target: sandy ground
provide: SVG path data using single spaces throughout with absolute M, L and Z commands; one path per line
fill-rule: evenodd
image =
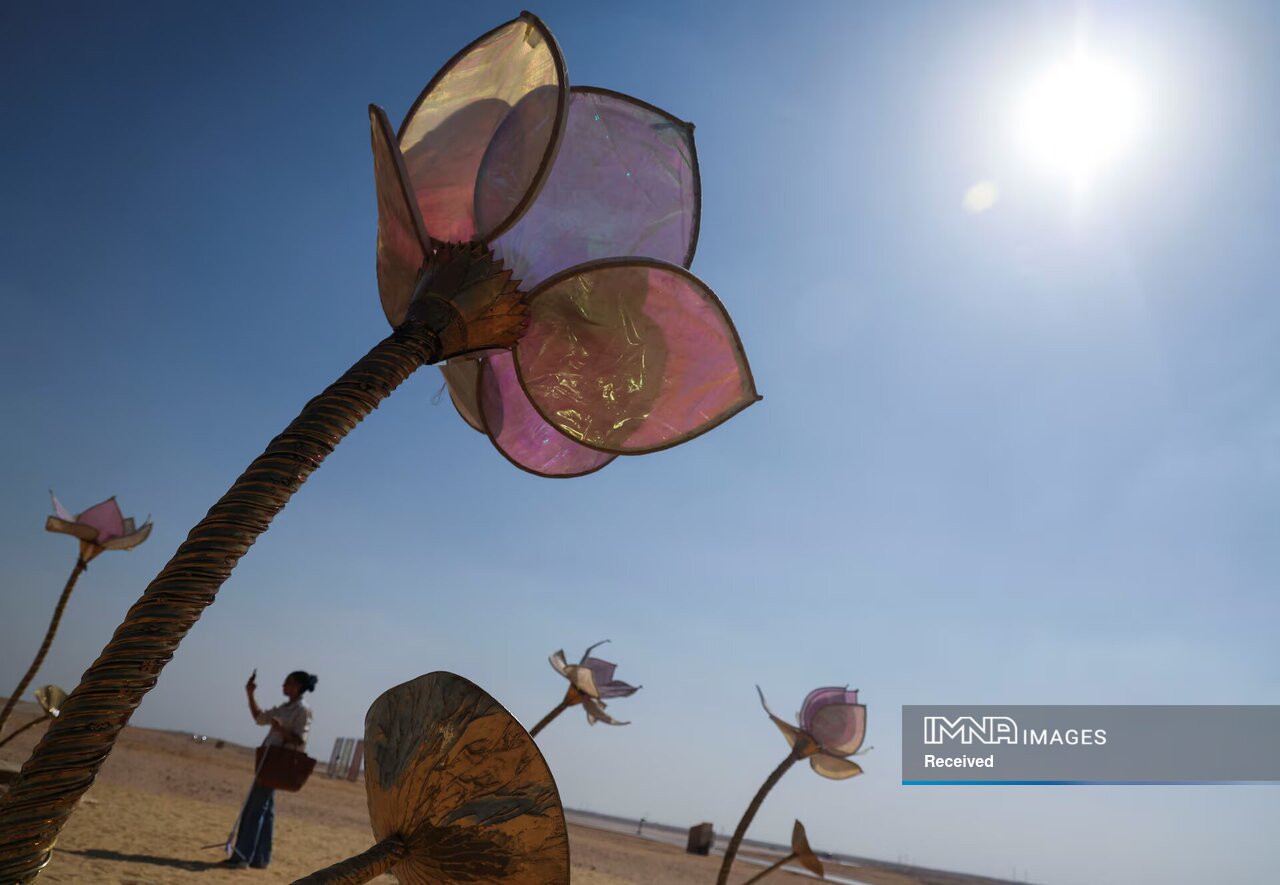
M 320 769 L 299 793 L 278 792 L 272 867 L 266 871 L 218 869 L 224 843 L 252 779 L 253 753 L 245 747 L 192 742 L 191 736 L 131 727 L 125 729 L 97 779 L 65 828 L 40 882 L 127 885 L 286 883 L 371 847 L 373 839 L 368 822 L 363 784 L 327 778 Z M 602 822 L 599 827 L 569 825 L 573 885 L 712 885 L 721 858 L 688 855 L 679 847 L 636 837 Z M 991 885 L 998 880 L 939 872 L 884 866 L 849 866 L 827 863 L 828 873 L 873 885 Z M 45 729 L 41 723 L 0 748 L 0 773 L 17 770 Z M 33 703 L 17 706 L 5 733 L 32 720 L 39 712 Z M 771 885 L 801 885 L 815 880 L 782 872 L 769 876 Z M 738 863 L 730 882 L 739 885 L 760 868 Z M 391 875 L 378 878 L 379 883 L 395 882 Z M 744 854 L 761 854 L 744 845 Z
M 167 885 L 171 883 L 285 883 L 365 849 L 372 844 L 362 784 L 330 779 L 318 772 L 298 794 L 278 792 L 273 861 L 268 871 L 217 869 L 222 847 L 252 778 L 252 751 L 229 744 L 218 750 L 213 741 L 195 744 L 189 736 L 130 727 L 125 730 L 94 784 L 64 830 L 41 882 L 116 885 Z M 674 847 L 582 826 L 570 826 L 573 885 L 708 885 L 713 882 L 720 858 L 691 856 Z M 28 730 L 0 750 L 0 769 L 19 767 L 44 730 L 43 725 Z M 21 704 L 10 719 L 10 727 L 20 726 L 36 716 L 35 705 Z M 785 874 L 770 878 L 779 885 L 794 885 L 804 880 Z M 750 876 L 746 869 L 732 881 L 741 882 Z M 377 882 L 395 882 L 392 876 L 383 876 Z

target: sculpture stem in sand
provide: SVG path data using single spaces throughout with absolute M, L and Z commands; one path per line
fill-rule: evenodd
M 182 640 L 239 561 L 307 478 L 348 433 L 415 370 L 442 357 L 438 323 L 409 318 L 316 398 L 267 446 L 193 530 L 130 611 L 97 661 L 92 665 L 30 757 L 0 807 L 0 883 L 31 882 L 48 861 L 54 841 L 81 796 L 90 787 L 115 740 Z
M 726 849 L 718 875 L 716 885 L 726 885 L 731 867 L 741 844 L 749 827 L 766 796 L 788 770 L 800 759 L 804 757 L 804 747 L 802 742 L 798 742 L 791 752 L 767 778 L 748 806 L 733 835 Z
M 44 639 L 32 663 L 15 690 L 11 693 L 2 712 L 0 712 L 0 732 L 9 717 L 13 708 L 38 671 L 50 647 L 67 603 L 79 577 L 87 567 L 87 561 L 82 554 L 78 559 L 63 589 Z M 7 742 L 7 738 L 0 744 Z
M 295 881 L 292 885 L 362 885 L 389 871 L 407 852 L 407 846 L 397 837 L 392 836 L 381 841 L 366 851 Z

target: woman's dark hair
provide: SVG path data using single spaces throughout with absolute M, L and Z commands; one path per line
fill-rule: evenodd
M 298 670 L 290 673 L 287 678 L 297 683 L 301 688 L 302 693 L 310 691 L 314 691 L 318 682 L 318 677 L 303 670 Z

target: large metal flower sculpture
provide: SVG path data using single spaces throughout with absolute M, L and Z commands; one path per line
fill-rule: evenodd
M 465 47 L 432 79 L 396 134 L 379 108 L 370 108 L 378 211 L 377 272 L 382 305 L 393 332 L 306 406 L 212 507 L 135 605 L 44 736 L 0 807 L 0 881 L 30 881 L 48 861 L 55 838 L 146 692 L 238 562 L 306 479 L 353 428 L 420 366 L 445 360 L 455 404 L 514 463 L 543 476 L 576 476 L 599 469 L 618 454 L 641 454 L 679 444 L 721 423 L 758 398 L 738 336 L 717 297 L 687 270 L 696 242 L 700 192 L 690 126 L 642 102 L 601 89 L 569 88 L 563 59 L 549 30 L 532 15 L 524 14 Z
M 687 270 L 696 248 L 701 191 L 691 125 L 632 97 L 592 87 L 569 87 L 555 39 L 537 18 L 527 13 L 469 45 L 437 74 L 400 125 L 398 146 L 384 112 L 371 107 L 380 210 L 378 269 L 383 308 L 393 328 L 429 290 L 432 268 L 467 263 L 483 282 L 472 292 L 472 312 L 512 322 L 527 304 L 528 323 L 509 350 L 485 349 L 508 343 L 467 334 L 443 369 L 457 411 L 516 465 L 542 476 L 573 477 L 600 469 L 620 454 L 643 454 L 676 445 L 711 429 L 758 399 L 744 351 L 728 315 L 713 292 Z
M 752 800 L 739 823 L 725 851 L 716 885 L 725 885 L 734 859 L 749 826 L 768 792 L 797 761 L 808 758 L 814 772 L 831 779 L 847 779 L 863 772 L 861 767 L 847 758 L 858 752 L 864 740 L 866 724 L 866 706 L 858 703 L 858 692 L 842 687 L 819 688 L 808 694 L 797 717 L 799 727 L 791 725 L 772 713 L 765 702 L 763 694 L 757 687 L 764 710 L 790 743 L 791 751 L 779 766 L 771 773 Z
M 126 550 L 137 546 L 147 539 L 152 527 L 149 519 L 140 527 L 136 527 L 134 519 L 124 517 L 114 497 L 101 502 L 74 516 L 67 511 L 54 495 L 50 492 L 54 514 L 47 517 L 46 527 L 48 531 L 72 535 L 80 540 L 77 560 L 60 596 L 44 639 L 28 669 L 0 712 L 0 730 L 8 719 L 16 702 L 36 675 L 51 646 L 66 605 L 79 577 L 91 560 L 106 550 Z
M 367 851 L 299 880 L 295 885 L 358 885 L 388 872 L 407 885 L 461 885 L 502 882 L 511 885 L 569 885 L 569 854 L 564 814 L 552 775 L 532 738 L 499 703 L 470 681 L 449 672 L 434 672 L 394 687 L 376 699 L 365 719 L 366 770 L 365 781 L 371 823 L 377 843 Z
M 534 737 L 560 714 L 572 706 L 582 703 L 589 724 L 593 725 L 597 722 L 618 726 L 629 724 L 612 718 L 605 711 L 607 704 L 604 700 L 633 695 L 642 686 L 633 686 L 614 678 L 616 664 L 591 656 L 591 651 L 610 640 L 605 640 L 588 647 L 578 664 L 569 664 L 562 649 L 556 652 L 548 658 L 553 668 L 570 683 L 564 699 L 530 730 L 530 735 Z

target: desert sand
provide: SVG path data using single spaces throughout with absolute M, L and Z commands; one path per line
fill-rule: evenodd
M 363 784 L 325 777 L 322 762 L 304 789 L 297 793 L 278 792 L 273 862 L 266 871 L 219 869 L 222 847 L 252 779 L 253 750 L 231 744 L 218 748 L 214 739 L 196 743 L 190 735 L 128 727 L 64 830 L 40 882 L 127 885 L 286 883 L 370 847 L 374 841 L 369 827 Z M 689 855 L 675 845 L 639 838 L 612 828 L 569 824 L 573 885 L 712 885 L 721 858 Z M 873 885 L 953 885 L 993 881 L 949 874 L 912 874 L 880 868 L 831 865 L 829 872 Z M 0 749 L 0 772 L 17 770 L 45 729 L 41 723 Z M 16 708 L 9 727 L 17 728 L 39 715 L 34 704 L 22 703 Z M 814 880 L 780 871 L 767 879 L 776 885 L 797 885 Z M 744 882 L 758 868 L 739 863 L 730 883 Z M 379 883 L 396 881 L 391 875 L 378 878 Z

